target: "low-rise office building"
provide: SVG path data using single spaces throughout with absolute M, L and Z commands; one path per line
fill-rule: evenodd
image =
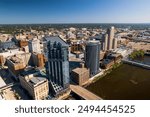
M 113 60 L 114 60 L 115 63 L 117 63 L 121 62 L 122 58 L 123 58 L 121 54 L 119 53 L 111 53 L 107 55 L 107 58 Z
M 31 53 L 21 53 L 23 54 L 19 54 L 12 56 L 8 57 L 6 60 L 9 71 L 13 77 L 17 80 L 18 80 L 18 76 L 29 64 L 32 60 L 31 59 Z
M 7 58 L 7 64 L 9 71 L 13 77 L 17 80 L 17 76 L 18 76 L 20 72 L 24 70 L 26 66 L 25 61 L 24 61 L 20 58 L 16 56 L 11 56 L 13 57 Z
M 90 76 L 90 72 L 89 69 L 88 69 L 83 66 L 80 68 L 74 68 L 76 69 L 72 70 L 71 74 L 72 80 L 73 81 L 79 85 L 82 86 L 84 83 L 88 81 Z
M 44 67 L 45 63 L 45 58 L 43 54 L 36 53 L 32 53 L 32 57 L 34 66 L 40 67 Z
M 1 54 L 0 57 L 0 66 L 3 66 L 5 62 L 4 59 L 4 58 Z
M 15 42 L 11 41 L 4 41 L 6 42 L 1 42 L 0 45 L 0 49 L 7 49 L 11 48 L 16 47 Z
M 48 95 L 49 92 L 48 81 L 45 77 L 39 77 L 35 76 L 32 74 L 24 76 L 19 76 L 20 83 L 23 88 L 28 91 L 28 92 L 32 97 L 32 98 L 36 100 L 40 100 L 45 99 Z
M 108 59 L 104 59 L 101 64 L 101 67 L 105 69 L 107 69 L 111 68 L 114 64 L 114 60 Z
M 24 40 L 19 40 L 19 46 L 21 47 L 28 46 L 28 41 Z

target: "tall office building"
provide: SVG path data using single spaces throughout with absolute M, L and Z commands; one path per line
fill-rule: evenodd
M 40 46 L 40 41 L 37 39 L 32 39 L 34 40 L 30 40 L 28 43 L 30 53 L 31 52 L 41 53 Z
M 100 42 L 98 41 L 89 41 L 86 46 L 85 53 L 85 66 L 90 69 L 90 76 L 93 76 L 99 72 L 99 60 L 100 46 Z
M 113 45 L 114 33 L 114 27 L 113 26 L 107 30 L 108 38 L 108 50 L 111 50 Z
M 106 33 L 107 34 L 103 34 L 102 39 L 102 50 L 107 51 L 105 50 L 110 50 L 118 48 L 117 47 L 117 40 L 114 36 L 114 32 L 115 28 L 113 27 L 112 27 L 108 29 Z
M 48 80 L 49 80 L 50 92 L 51 93 L 54 95 L 58 95 L 60 94 L 69 88 L 69 68 L 68 53 L 68 45 L 59 37 L 46 37 L 47 43 L 48 60 L 46 64 L 46 69 Z
M 116 49 L 117 47 L 117 38 L 114 38 L 113 41 L 113 49 Z
M 103 40 L 102 48 L 105 52 L 106 51 L 108 47 L 108 34 L 103 34 L 102 38 L 103 38 L 102 42 Z

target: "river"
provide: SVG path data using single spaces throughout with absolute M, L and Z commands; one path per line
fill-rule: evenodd
M 108 74 L 94 83 L 88 86 L 87 89 L 96 94 L 104 99 L 109 100 L 141 100 L 150 99 L 150 70 L 145 69 L 138 67 L 126 64 L 121 65 L 121 66 L 114 70 L 109 74 Z M 146 59 L 147 61 L 147 58 Z

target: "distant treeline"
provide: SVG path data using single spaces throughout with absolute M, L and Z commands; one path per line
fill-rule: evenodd
M 0 32 L 3 33 L 9 33 L 11 34 L 17 31 L 21 30 L 25 30 L 27 31 L 31 29 L 39 31 L 48 30 L 50 28 L 60 29 L 73 27 L 78 28 L 89 28 L 93 29 L 94 28 L 100 28 L 105 29 L 110 27 L 111 26 L 115 26 L 117 28 L 123 28 L 138 29 L 149 29 L 150 25 L 150 24 L 129 24 L 113 23 L 115 24 L 111 23 L 112 24 L 104 23 L 79 23 L 81 24 L 73 23 L 70 24 L 68 23 L 64 24 L 0 24 Z

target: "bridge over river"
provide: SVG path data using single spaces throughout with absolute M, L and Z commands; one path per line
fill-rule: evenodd
M 73 92 L 82 98 L 82 99 L 87 100 L 102 100 L 102 98 L 100 98 L 100 97 L 96 95 L 84 88 L 78 85 L 70 85 L 70 88 L 72 92 Z

